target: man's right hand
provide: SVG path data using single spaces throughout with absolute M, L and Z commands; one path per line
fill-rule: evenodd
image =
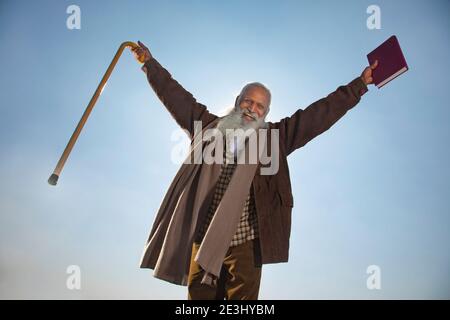
M 139 62 L 144 63 L 151 59 L 153 57 L 152 56 L 149 50 L 144 44 L 139 41 L 138 42 L 138 46 L 135 48 L 131 49 L 135 57 Z

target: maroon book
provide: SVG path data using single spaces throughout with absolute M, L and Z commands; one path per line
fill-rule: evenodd
M 408 70 L 408 66 L 405 59 L 399 44 L 397 37 L 393 35 L 379 46 L 367 55 L 370 66 L 378 59 L 378 66 L 373 71 L 373 80 L 375 85 L 380 88 L 387 83 Z

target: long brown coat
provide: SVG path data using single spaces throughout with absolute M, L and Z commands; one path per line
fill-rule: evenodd
M 349 110 L 357 104 L 368 89 L 359 76 L 347 85 L 338 87 L 336 91 L 310 105 L 305 109 L 299 109 L 293 115 L 275 123 L 269 122 L 269 130 L 279 129 L 279 171 L 273 175 L 264 175 L 258 170 L 253 180 L 252 187 L 254 191 L 259 230 L 260 257 L 263 264 L 288 261 L 291 220 L 293 201 L 287 156 L 297 149 L 303 146 L 315 137 L 327 130 Z M 168 190 L 156 217 L 142 257 L 141 268 L 155 269 L 155 277 L 177 284 L 186 285 L 193 237 L 199 226 L 200 216 L 186 203 L 184 212 L 173 215 L 182 189 L 187 182 L 191 190 L 196 188 L 195 179 L 191 179 L 198 167 L 192 164 L 183 164 L 177 174 Z M 180 126 L 189 132 L 192 139 L 194 134 L 194 121 L 202 121 L 203 129 L 219 118 L 212 114 L 175 80 L 171 76 L 153 57 L 143 65 L 143 69 L 153 90 Z M 177 223 L 176 231 L 165 239 L 168 223 Z M 164 251 L 164 259 L 158 261 L 161 251 Z M 191 194 L 194 199 L 195 192 Z

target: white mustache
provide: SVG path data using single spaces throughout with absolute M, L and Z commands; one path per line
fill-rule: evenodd
M 256 121 L 258 118 L 257 114 L 252 112 L 248 110 L 244 110 L 243 113 L 243 114 L 248 116 L 252 118 L 252 119 Z

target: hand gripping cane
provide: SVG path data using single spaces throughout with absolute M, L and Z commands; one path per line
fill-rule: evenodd
M 55 168 L 51 176 L 49 177 L 48 182 L 51 185 L 56 185 L 61 172 L 68 157 L 73 147 L 77 140 L 79 135 L 91 112 L 107 81 L 115 66 L 123 51 L 127 46 L 133 49 L 139 46 L 136 43 L 128 41 L 122 43 L 118 49 L 103 77 L 99 84 L 90 101 L 72 135 L 68 143 Z

